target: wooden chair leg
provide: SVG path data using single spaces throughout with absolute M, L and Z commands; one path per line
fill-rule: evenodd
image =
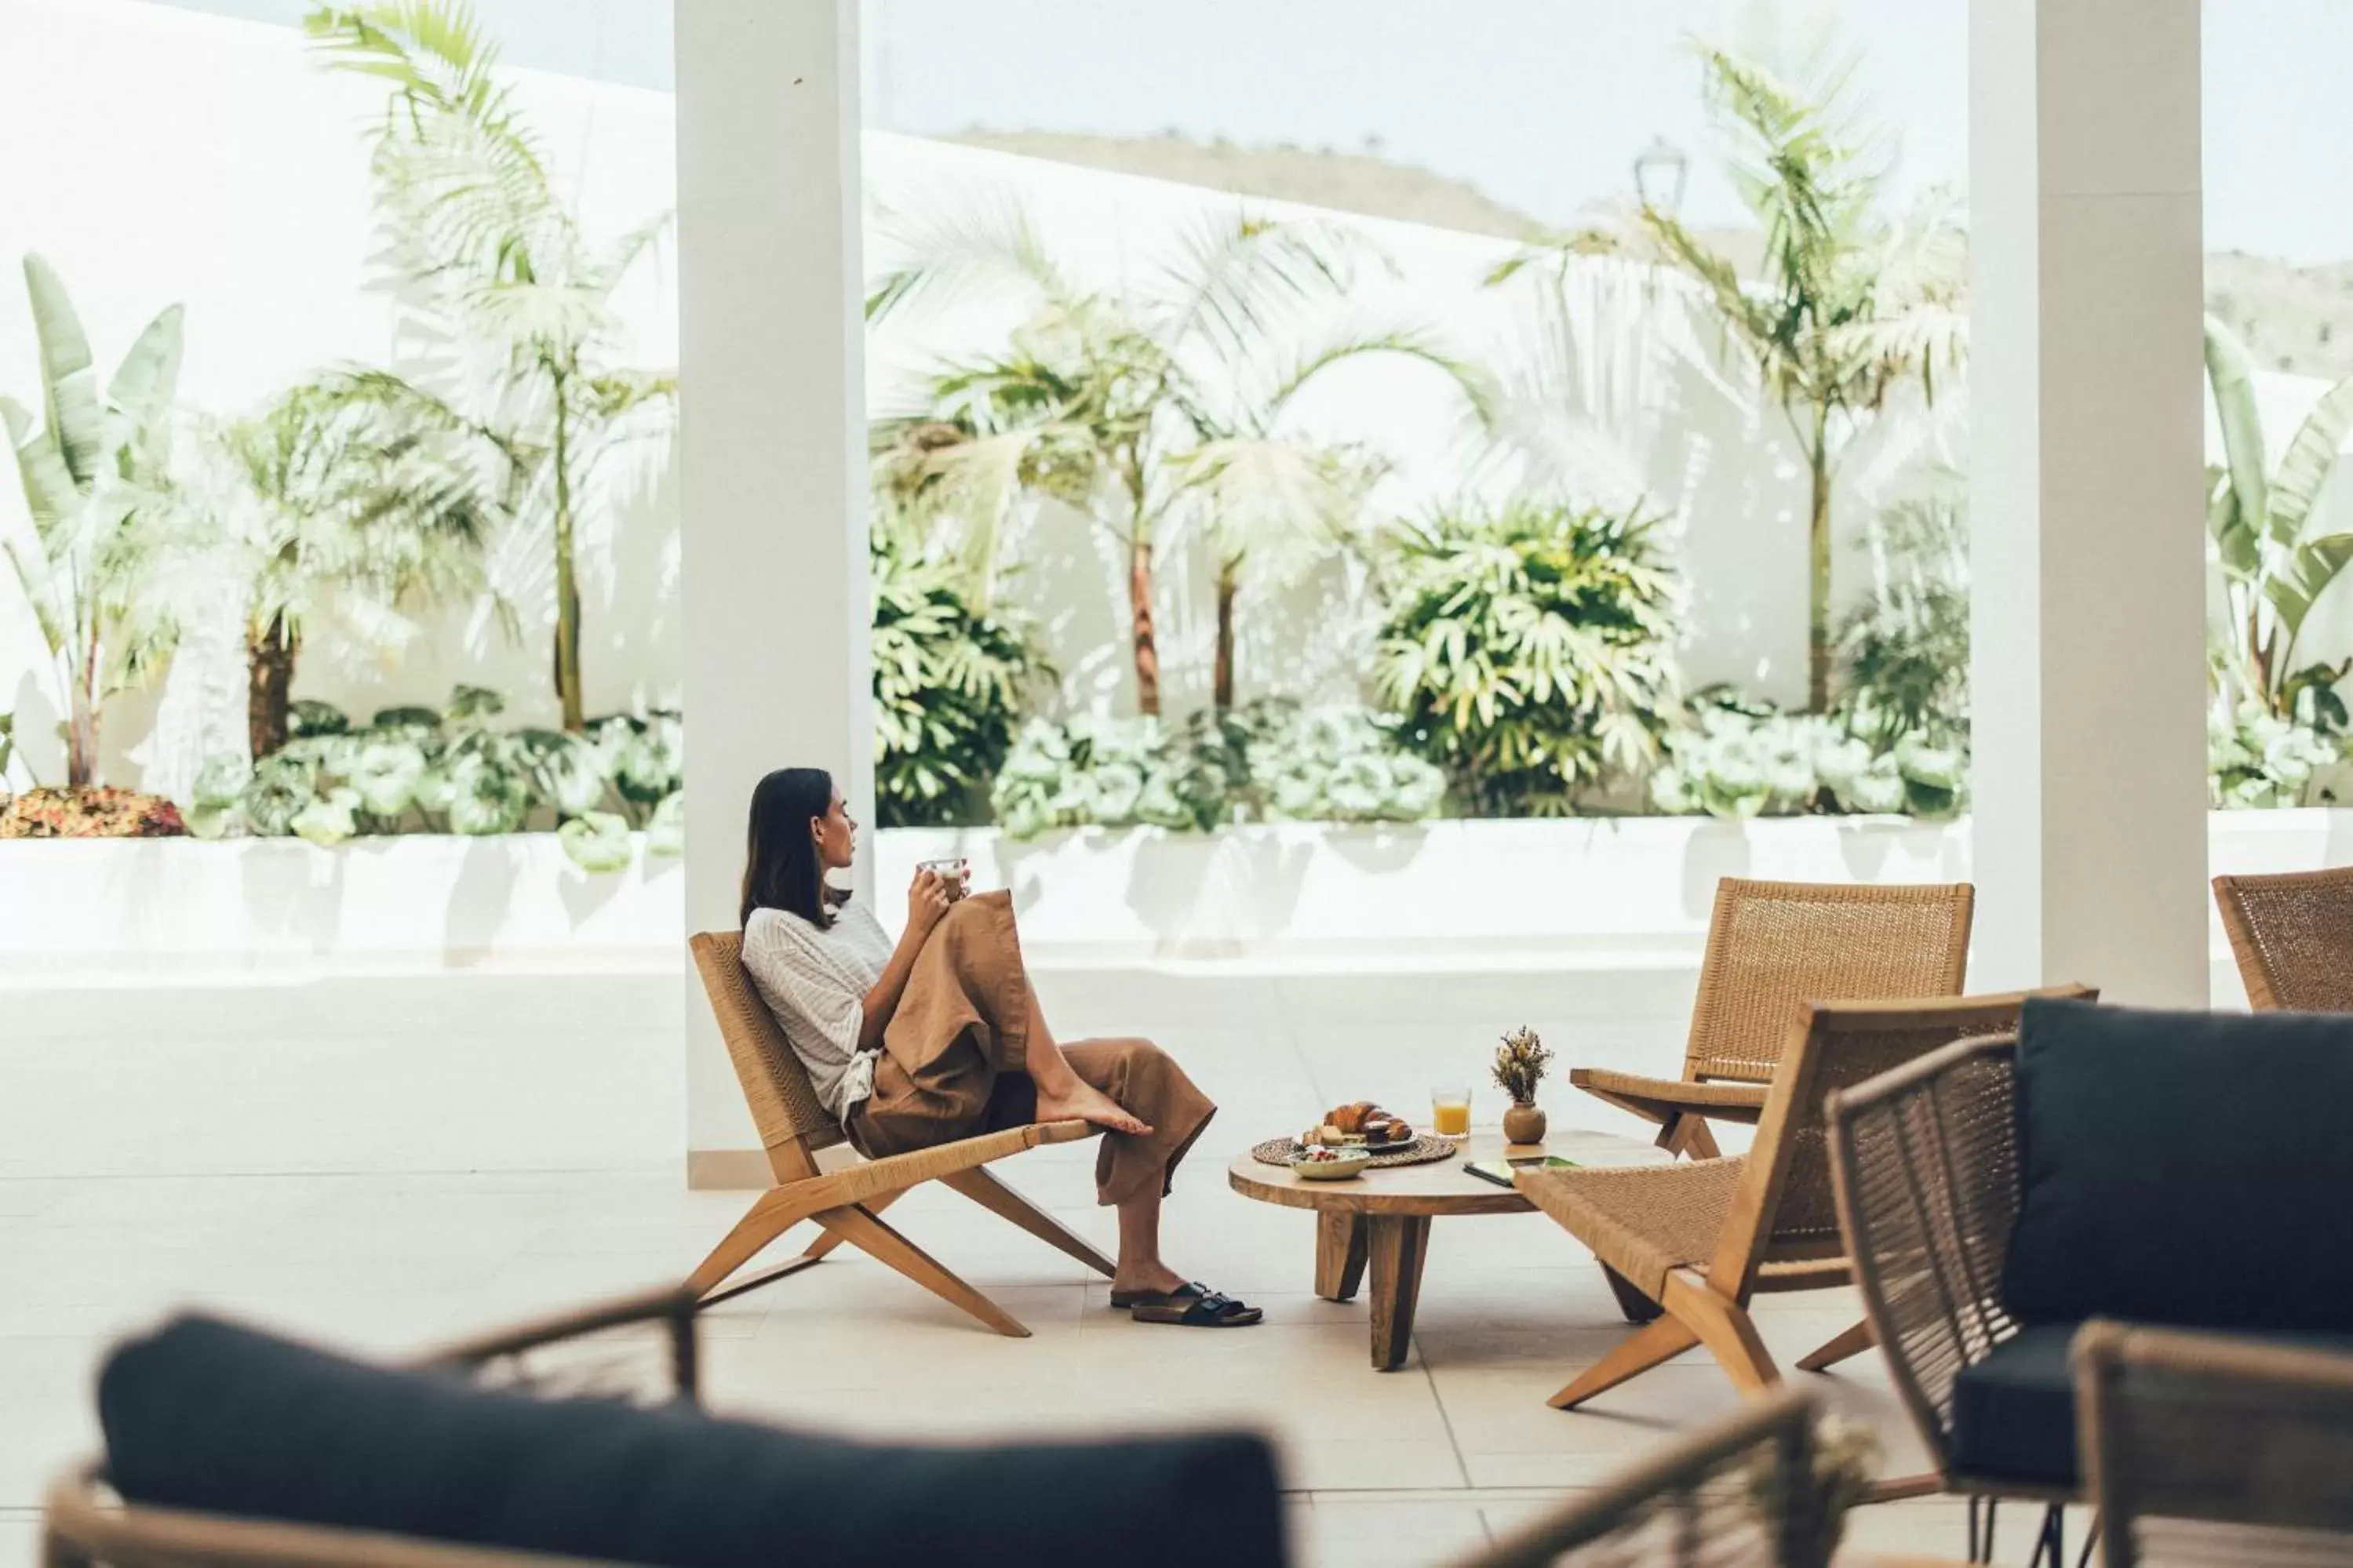
M 1116 1273 L 1113 1262 L 980 1166 L 939 1177 L 944 1184 L 1104 1277 L 1109 1279 Z
M 1630 1378 L 1667 1361 L 1700 1342 L 1692 1328 L 1672 1317 L 1662 1317 L 1637 1331 L 1548 1400 L 1554 1408 L 1569 1409 Z
M 1799 1360 L 1796 1364 L 1802 1370 L 1818 1373 L 1873 1347 L 1876 1341 L 1869 1321 L 1859 1321 Z
M 1001 1333 L 1009 1337 L 1029 1337 L 1026 1327 L 864 1207 L 855 1205 L 827 1210 L 814 1216 L 829 1231 Z
M 822 1230 L 799 1258 L 812 1263 L 819 1260 L 843 1244 L 843 1237 L 834 1232 Z M 903 1194 L 903 1190 L 867 1200 L 864 1205 L 869 1212 L 879 1215 Z
M 810 1215 L 792 1200 L 790 1188 L 779 1187 L 763 1194 L 735 1226 L 689 1276 L 685 1288 L 699 1297 L 707 1295 L 789 1228 Z
M 1705 1118 L 1687 1112 L 1676 1112 L 1663 1122 L 1654 1142 L 1657 1146 L 1695 1160 L 1719 1158 L 1720 1151 Z
M 1624 1317 L 1629 1323 L 1638 1326 L 1649 1323 L 1660 1316 L 1663 1309 L 1621 1275 L 1606 1264 L 1600 1264 L 1600 1268 Z
M 1780 1376 L 1745 1306 L 1715 1293 L 1702 1283 L 1693 1284 L 1682 1276 L 1670 1276 L 1664 1304 L 1669 1311 L 1685 1321 L 1742 1393 L 1753 1393 L 1778 1384 Z

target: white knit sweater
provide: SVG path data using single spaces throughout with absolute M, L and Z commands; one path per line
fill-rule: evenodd
M 754 910 L 744 931 L 742 963 L 807 1070 L 818 1098 L 830 1114 L 843 1121 L 871 1094 L 877 1051 L 859 1049 L 864 1004 L 892 956 L 893 944 L 866 904 L 854 900 L 838 909 L 832 928 L 822 931 L 795 913 L 766 908 Z

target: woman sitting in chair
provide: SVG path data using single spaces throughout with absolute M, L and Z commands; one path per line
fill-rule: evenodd
M 1257 1324 L 1263 1313 L 1173 1272 L 1159 1257 L 1159 1212 L 1174 1170 L 1216 1109 L 1169 1057 L 1146 1039 L 1055 1041 L 1023 966 L 1009 895 L 997 891 L 967 898 L 962 881 L 922 868 L 909 889 L 907 923 L 894 944 L 871 910 L 827 880 L 853 863 L 856 826 L 827 772 L 798 767 L 768 773 L 752 797 L 742 908 L 744 967 L 805 1065 L 820 1099 L 863 1155 L 879 1159 L 1033 1121 L 1082 1120 L 1104 1130 L 1096 1169 L 1099 1203 L 1118 1208 L 1120 1245 L 1110 1301 L 1143 1321 L 1219 1328 Z

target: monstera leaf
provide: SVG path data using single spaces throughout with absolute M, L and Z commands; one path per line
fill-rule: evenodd
M 448 774 L 450 796 L 447 816 L 452 831 L 465 836 L 488 837 L 520 832 L 531 806 L 530 792 L 525 782 L 516 774 L 474 755 L 460 759 Z
M 387 819 L 399 817 L 417 799 L 429 766 L 424 749 L 413 741 L 378 736 L 362 742 L 343 777 L 370 816 Z
M 567 819 L 558 827 L 558 839 L 568 859 L 591 874 L 606 874 L 626 869 L 635 857 L 628 823 L 616 814 L 594 810 Z
M 351 729 L 351 722 L 347 714 L 338 708 L 322 700 L 304 699 L 291 702 L 289 716 L 289 733 L 295 739 L 343 734 Z
M 292 817 L 291 826 L 293 834 L 321 847 L 331 847 L 346 842 L 357 834 L 355 813 L 362 800 L 358 792 L 348 788 L 335 788 L 323 797 L 315 797 Z
M 258 763 L 243 794 L 243 813 L 253 832 L 263 837 L 290 837 L 298 816 L 318 797 L 315 766 L 303 758 L 280 752 Z
M 586 739 L 556 731 L 534 731 L 522 732 L 523 755 L 539 799 L 565 817 L 578 817 L 597 810 L 605 802 L 607 787 L 604 763 L 596 746 Z
M 682 854 L 684 846 L 684 796 L 681 791 L 666 797 L 657 805 L 647 827 L 646 851 L 651 857 L 675 857 Z

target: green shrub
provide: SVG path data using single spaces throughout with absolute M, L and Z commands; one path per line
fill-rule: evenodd
M 1461 808 L 1477 816 L 1566 815 L 1583 795 L 1619 778 L 1641 776 L 1656 759 L 1676 686 L 1669 650 L 1677 608 L 1675 584 L 1655 548 L 1653 519 L 1516 501 L 1495 511 L 1465 505 L 1401 531 L 1395 550 L 1396 587 L 1380 635 L 1375 675 L 1381 696 L 1399 714 L 1395 731 L 1403 746 L 1445 772 Z
M 1965 807 L 1968 752 L 1958 743 L 1938 744 L 1920 731 L 1904 733 L 1886 746 L 1850 731 L 1837 717 L 1787 714 L 1717 689 L 1696 696 L 1683 723 L 1666 738 L 1667 763 L 1651 776 L 1651 804 L 1668 815 L 1710 815 L 1732 819 L 1816 813 L 1950 816 Z
M 2328 784 L 2329 771 L 2345 760 L 2344 740 L 2325 727 L 2274 715 L 2260 699 L 2248 699 L 2231 710 L 2209 709 L 2210 794 L 2213 804 L 2225 809 L 2266 809 L 2335 803 L 2337 795 Z
M 298 837 L 325 847 L 364 836 L 422 831 L 487 837 L 518 832 L 535 825 L 554 827 L 574 862 L 593 872 L 621 868 L 632 827 L 648 829 L 649 853 L 677 853 L 681 826 L 684 731 L 676 712 L 614 715 L 590 721 L 583 733 L 499 727 L 504 699 L 483 688 L 459 687 L 443 713 L 415 706 L 382 710 L 363 728 L 326 703 L 292 704 L 293 740 L 255 766 L 236 756 L 211 758 L 199 769 L 190 791 L 187 826 L 199 837 Z
M 1874 559 L 1874 590 L 1871 599 L 1850 616 L 1841 629 L 1841 681 L 1833 712 L 1850 732 L 1865 737 L 1881 752 L 1891 750 L 1904 735 L 1917 734 L 1947 742 L 1968 736 L 1970 649 L 1965 493 L 1955 478 L 1889 508 L 1873 519 L 1864 544 Z
M 982 820 L 989 784 L 1010 752 L 1029 689 L 1048 669 L 1025 636 L 1008 622 L 977 612 L 967 592 L 965 574 L 952 563 L 922 560 L 887 527 L 876 528 L 871 559 L 875 603 L 871 638 L 876 746 L 876 815 L 881 826 L 942 826 Z
M 1205 772 L 1184 734 L 1172 738 L 1155 717 L 1115 719 L 1083 716 L 1060 725 L 1034 720 L 1018 735 L 995 781 L 991 800 L 997 822 L 1010 837 L 1025 839 L 1053 829 L 1089 826 L 1118 827 L 1149 825 L 1178 829 L 1205 830 L 1222 819 L 1229 795 L 1222 769 Z
M 1260 813 L 1271 821 L 1392 822 L 1421 820 L 1436 816 L 1443 802 L 1447 781 L 1436 766 L 1398 748 L 1387 727 L 1374 714 L 1356 707 L 1303 708 L 1288 702 L 1264 701 L 1244 710 L 1242 721 L 1250 734 L 1247 752 L 1250 780 Z
M 1444 778 L 1431 763 L 1398 750 L 1385 721 L 1357 707 L 1304 708 L 1290 700 L 1263 700 L 1220 716 L 1203 710 L 1172 728 L 1155 719 L 1080 718 L 1060 725 L 1039 720 L 1025 727 L 998 774 L 992 800 L 997 822 L 1012 838 L 1028 838 L 1059 827 L 1153 826 L 1198 832 L 1237 821 L 1415 821 L 1436 815 L 1444 795 Z

